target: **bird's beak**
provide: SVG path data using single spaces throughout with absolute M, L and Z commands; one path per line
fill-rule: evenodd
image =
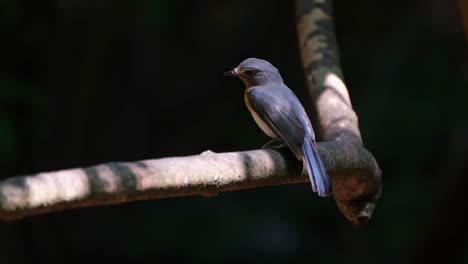
M 223 74 L 226 76 L 237 76 L 236 69 L 235 69 L 228 71 Z

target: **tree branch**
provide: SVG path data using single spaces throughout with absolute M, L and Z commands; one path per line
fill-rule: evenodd
M 354 224 L 364 224 L 368 222 L 374 210 L 376 202 L 381 194 L 381 172 L 375 160 L 370 153 L 366 151 L 362 143 L 357 116 L 353 109 L 347 89 L 343 81 L 334 29 L 332 13 L 332 0 L 297 0 L 297 27 L 301 56 L 312 100 L 315 104 L 318 117 L 318 126 L 322 140 L 340 143 L 346 142 L 350 148 L 348 151 L 356 154 L 365 152 L 369 154 L 375 165 L 373 169 L 365 172 L 342 175 L 333 177 L 333 195 L 340 210 Z M 349 185 L 349 181 L 355 184 Z
M 32 215 L 75 208 L 119 203 L 147 199 L 192 195 L 214 196 L 220 192 L 283 184 L 308 182 L 307 172 L 302 170 L 302 164 L 293 157 L 289 150 L 281 149 L 269 149 L 216 154 L 210 150 L 196 156 L 166 158 L 124 163 L 108 163 L 86 168 L 79 168 L 38 174 L 30 176 L 10 178 L 0 183 L 0 219 L 9 221 Z M 355 174 L 363 175 L 378 168 L 370 154 L 364 150 L 356 154 L 355 148 L 350 145 L 328 142 L 319 144 L 319 151 L 329 172 L 334 179 Z M 349 181 L 350 186 L 357 183 Z
M 218 154 L 208 151 L 196 156 L 167 158 L 124 163 L 109 163 L 87 168 L 79 168 L 12 178 L 0 182 L 0 219 L 10 221 L 32 215 L 74 208 L 112 204 L 138 200 L 201 194 L 209 197 L 215 195 L 219 192 L 282 184 L 308 182 L 308 177 L 300 162 L 295 159 L 289 150 L 281 149 L 270 149 Z M 381 190 L 381 172 L 372 154 L 363 147 L 355 112 L 353 111 L 346 87 L 342 81 L 331 16 L 330 0 L 298 1 L 298 29 L 302 58 L 312 98 L 317 108 L 320 132 L 326 142 L 318 143 L 320 155 L 332 180 L 333 196 L 339 209 L 354 224 L 366 224 L 370 218 Z
M 466 40 L 467 44 L 468 42 L 468 2 L 464 0 L 458 0 L 458 6 L 460 10 L 460 16 L 464 31 Z

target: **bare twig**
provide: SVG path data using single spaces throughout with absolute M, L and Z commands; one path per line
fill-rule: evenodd
M 331 0 L 297 0 L 297 26 L 301 56 L 310 92 L 318 114 L 318 125 L 322 140 L 340 142 L 347 142 L 357 153 L 364 149 L 358 125 L 358 119 L 356 114 L 353 110 L 348 91 L 344 83 L 339 61 L 332 14 Z M 375 204 L 381 193 L 381 173 L 376 163 L 376 169 L 368 172 L 363 175 L 356 174 L 333 178 L 333 195 L 339 208 L 348 219 L 354 223 L 364 224 L 369 220 L 375 208 Z

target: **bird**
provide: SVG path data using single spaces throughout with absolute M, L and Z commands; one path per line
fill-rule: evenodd
M 225 72 L 225 75 L 237 77 L 243 81 L 246 87 L 244 94 L 244 101 L 254 120 L 264 133 L 274 139 L 268 143 L 263 147 L 267 147 L 272 142 L 276 140 L 283 141 L 293 153 L 297 159 L 303 161 L 307 169 L 313 191 L 318 193 L 319 196 L 324 197 L 331 195 L 331 182 L 323 163 L 318 153 L 314 130 L 305 110 L 297 97 L 284 83 L 280 73 L 276 67 L 266 60 L 255 58 L 247 58 L 232 70 Z

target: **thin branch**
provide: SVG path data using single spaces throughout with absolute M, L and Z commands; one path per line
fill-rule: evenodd
M 468 44 L 468 2 L 465 0 L 458 0 L 458 5 L 460 12 L 461 22 L 463 26 L 464 31 L 467 44 Z
M 293 157 L 289 150 L 274 150 L 270 149 L 216 154 L 208 151 L 196 156 L 169 158 L 123 163 L 109 163 L 87 168 L 80 168 L 13 178 L 0 182 L 0 219 L 10 221 L 32 215 L 74 208 L 112 204 L 138 200 L 191 195 L 213 196 L 220 192 L 282 184 L 307 182 L 308 178 L 300 162 Z M 381 172 L 372 154 L 363 147 L 356 116 L 352 108 L 348 92 L 342 80 L 332 23 L 329 0 L 298 1 L 298 30 L 303 60 L 313 101 L 317 108 L 319 122 L 318 126 L 325 141 L 318 144 L 319 152 L 331 177 L 333 190 L 333 196 L 339 209 L 353 224 L 364 224 L 369 221 L 381 190 Z
M 297 27 L 301 56 L 310 93 L 318 115 L 318 126 L 322 140 L 338 142 L 346 142 L 354 146 L 356 152 L 364 149 L 358 123 L 358 118 L 353 109 L 347 88 L 343 81 L 342 72 L 340 66 L 338 50 L 334 29 L 331 0 L 297 0 Z M 369 221 L 375 207 L 376 202 L 381 194 L 381 171 L 378 169 L 373 171 L 373 175 L 369 172 L 358 179 L 346 178 L 334 179 L 333 194 L 338 207 L 349 220 L 354 223 L 358 221 L 361 225 Z M 347 185 L 348 181 L 361 182 L 351 187 Z M 350 193 L 356 192 L 354 199 L 350 200 Z M 366 192 L 367 196 L 359 195 Z

